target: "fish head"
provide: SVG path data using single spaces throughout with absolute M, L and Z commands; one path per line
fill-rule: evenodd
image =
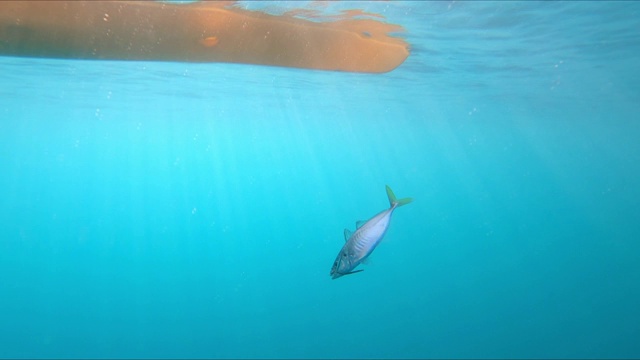
M 351 272 L 358 264 L 354 264 L 354 256 L 343 249 L 339 253 L 334 262 L 330 272 L 332 279 L 336 279 Z

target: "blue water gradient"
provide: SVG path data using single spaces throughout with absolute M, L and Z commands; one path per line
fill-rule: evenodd
M 0 58 L 0 357 L 7 358 L 534 358 L 640 358 L 640 124 L 637 113 L 640 102 L 640 2 L 440 2 L 340 2 L 335 10 L 350 7 L 381 14 L 405 27 L 412 54 L 400 68 L 380 76 L 241 65 Z M 414 197 L 414 202 L 396 211 L 389 232 L 361 273 L 331 281 L 329 269 L 343 242 L 342 231 L 388 207 L 384 186 L 389 183 L 398 197 Z M 297 6 L 288 1 L 268 6 Z

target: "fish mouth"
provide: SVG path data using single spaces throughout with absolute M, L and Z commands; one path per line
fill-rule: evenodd
M 343 274 L 338 271 L 336 267 L 333 267 L 330 272 L 330 275 L 332 279 L 336 279 L 342 276 Z

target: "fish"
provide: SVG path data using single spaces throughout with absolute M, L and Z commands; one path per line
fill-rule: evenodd
M 330 272 L 331 279 L 336 279 L 342 276 L 354 274 L 364 270 L 354 270 L 368 258 L 383 238 L 389 227 L 392 215 L 395 209 L 405 205 L 413 201 L 413 198 L 407 198 L 397 199 L 391 188 L 386 184 L 386 191 L 390 205 L 388 209 L 382 211 L 367 221 L 360 221 L 356 222 L 356 229 L 353 233 L 348 229 L 344 230 L 345 243 L 336 258 Z

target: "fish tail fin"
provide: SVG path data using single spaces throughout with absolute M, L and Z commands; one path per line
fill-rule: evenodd
M 413 201 L 413 199 L 411 198 L 407 198 L 397 199 L 395 195 L 391 189 L 387 184 L 386 186 L 386 190 L 390 205 L 390 207 L 399 207 L 407 204 Z

